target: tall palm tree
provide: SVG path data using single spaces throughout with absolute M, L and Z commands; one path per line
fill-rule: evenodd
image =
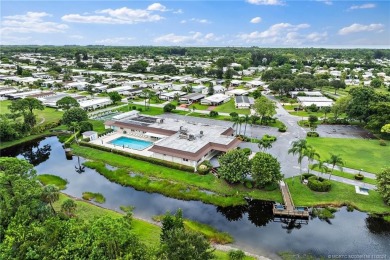
M 73 131 L 73 135 L 76 135 L 76 131 L 77 132 L 80 131 L 80 126 L 78 122 L 71 122 L 70 129 L 74 130 Z M 78 140 L 77 136 L 75 136 L 76 143 L 78 144 Z
M 338 169 L 339 167 L 340 171 L 344 171 L 343 170 L 342 166 L 344 166 L 344 162 L 340 155 L 336 155 L 332 153 L 330 153 L 330 158 L 326 162 L 332 165 L 331 173 L 330 171 L 329 179 L 330 179 L 333 173 L 335 166 L 338 165 Z
M 244 122 L 245 118 L 243 117 L 239 117 L 239 123 L 238 121 L 239 127 L 239 135 L 241 135 L 241 127 Z
M 317 168 L 322 174 L 325 173 L 329 173 L 330 170 L 328 166 L 327 167 L 327 162 L 322 160 L 319 160 L 321 161 L 317 161 L 319 162 L 312 165 L 312 169 L 313 169 Z M 317 177 L 319 177 L 318 175 Z
M 56 212 L 52 204 L 54 202 L 58 200 L 59 198 L 59 192 L 58 188 L 54 185 L 48 185 L 44 187 L 42 193 L 42 200 L 50 204 L 51 207 L 54 214 L 56 213 Z
M 291 147 L 288 151 L 289 155 L 291 153 L 294 155 L 298 155 L 298 161 L 300 168 L 300 172 L 301 178 L 302 180 L 302 161 L 305 156 L 304 153 L 307 148 L 307 141 L 304 139 L 300 139 L 293 142 L 292 141 Z
M 304 154 L 308 159 L 309 162 L 308 173 L 310 173 L 310 166 L 315 159 L 319 160 L 320 158 L 320 156 L 315 149 L 311 146 L 307 146 L 307 147 L 304 152 Z
M 246 133 L 246 131 L 247 125 L 249 121 L 250 117 L 249 119 L 249 115 L 245 115 L 243 119 L 245 123 L 244 130 L 244 137 Z
M 234 117 L 232 117 L 233 124 L 233 128 L 235 131 L 236 135 L 238 135 L 238 128 L 239 122 L 240 120 L 238 116 Z

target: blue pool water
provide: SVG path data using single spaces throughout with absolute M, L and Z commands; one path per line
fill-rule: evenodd
M 113 140 L 108 143 L 118 146 L 120 146 L 137 150 L 143 150 L 153 144 L 152 142 L 136 139 L 125 137 L 120 137 L 118 138 Z

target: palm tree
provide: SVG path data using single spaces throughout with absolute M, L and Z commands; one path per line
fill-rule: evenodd
M 75 211 L 77 207 L 77 204 L 71 199 L 67 199 L 61 206 L 61 212 L 62 212 L 69 217 L 73 216 Z
M 319 161 L 318 162 L 318 163 L 312 165 L 312 169 L 318 168 L 318 169 L 322 174 L 324 173 L 328 173 L 330 170 L 328 166 L 327 167 L 327 162 L 322 160 L 321 160 Z M 318 175 L 317 177 L 319 177 Z
M 78 122 L 71 122 L 70 130 L 71 128 L 73 131 L 73 135 L 76 135 L 76 131 L 77 132 L 80 131 L 80 126 Z M 76 143 L 78 144 L 78 140 L 77 136 L 75 136 Z
M 238 116 L 234 117 L 232 117 L 233 124 L 233 128 L 235 131 L 237 136 L 239 122 L 240 120 Z
M 250 119 L 248 115 L 245 115 L 243 118 L 244 123 L 245 121 L 244 133 L 244 135 L 245 137 L 247 125 L 249 121 L 249 119 Z
M 264 152 L 268 149 L 272 148 L 272 141 L 264 139 L 261 139 L 258 144 L 259 149 L 264 151 Z
M 312 146 L 307 146 L 307 147 L 304 152 L 304 154 L 308 159 L 309 162 L 308 173 L 310 173 L 310 166 L 315 159 L 319 160 L 320 158 L 320 156 Z
M 239 123 L 238 121 L 239 127 L 239 135 L 241 135 L 241 127 L 244 122 L 245 118 L 243 117 L 238 117 L 239 119 Z
M 330 158 L 326 162 L 332 165 L 331 173 L 330 171 L 329 179 L 330 179 L 333 173 L 335 167 L 337 164 L 340 170 L 340 171 L 344 171 L 343 170 L 342 166 L 344 166 L 344 162 L 340 155 L 337 155 L 330 153 Z
M 42 193 L 42 200 L 50 204 L 51 207 L 54 214 L 56 213 L 56 212 L 52 204 L 54 202 L 58 200 L 59 198 L 59 192 L 58 188 L 54 185 L 48 185 L 44 187 Z
M 298 154 L 298 162 L 300 166 L 300 174 L 302 175 L 302 160 L 305 156 L 304 153 L 307 148 L 307 141 L 304 139 L 300 139 L 293 142 L 292 141 L 291 147 L 288 151 L 289 155 L 291 153 L 294 155 Z M 302 180 L 302 176 L 301 177 Z

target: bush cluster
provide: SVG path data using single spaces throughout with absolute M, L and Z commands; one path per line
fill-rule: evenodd
M 205 175 L 203 174 L 208 174 L 213 167 L 212 167 L 211 163 L 207 160 L 206 160 L 200 164 L 197 168 L 197 172 L 200 174 Z
M 310 173 L 306 173 L 302 174 L 303 179 L 307 179 L 313 176 L 316 176 L 314 174 Z
M 278 139 L 277 138 L 276 136 L 273 136 L 266 134 L 262 137 L 262 140 L 267 140 L 273 142 L 274 142 Z
M 38 134 L 44 132 L 46 130 L 54 128 L 60 125 L 60 124 L 59 120 L 58 122 L 52 122 L 39 125 L 36 126 L 31 129 L 31 134 Z
M 307 137 L 319 137 L 319 134 L 317 132 L 311 131 L 309 132 L 307 132 Z
M 144 156 L 130 153 L 105 147 L 86 142 L 80 142 L 80 145 L 108 152 L 111 152 L 120 155 L 132 158 L 139 160 L 141 160 L 152 163 L 158 165 L 165 166 L 171 168 L 185 171 L 190 172 L 194 172 L 194 168 L 189 166 L 179 164 L 161 160 Z
M 379 143 L 380 146 L 387 146 L 386 142 L 384 140 L 380 140 Z
M 316 176 L 312 176 L 308 178 L 308 183 L 307 185 L 311 190 L 321 192 L 326 192 L 330 191 L 331 187 L 331 182 L 320 177 L 318 179 Z
M 252 153 L 251 149 L 249 148 L 244 148 L 242 149 L 244 153 L 248 156 Z
M 364 179 L 364 175 L 362 174 L 358 174 L 360 173 L 356 174 L 355 174 L 354 178 L 357 180 L 363 180 Z
M 278 128 L 278 131 L 281 132 L 286 132 L 287 131 L 287 127 L 286 126 L 282 126 Z

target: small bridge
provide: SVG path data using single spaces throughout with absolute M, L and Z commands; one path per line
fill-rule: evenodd
M 284 181 L 280 181 L 279 185 L 282 195 L 284 203 L 284 205 L 280 205 L 274 204 L 273 209 L 273 214 L 277 216 L 284 217 L 306 218 L 309 218 L 309 211 L 307 207 L 295 207 L 289 190 L 287 185 Z

